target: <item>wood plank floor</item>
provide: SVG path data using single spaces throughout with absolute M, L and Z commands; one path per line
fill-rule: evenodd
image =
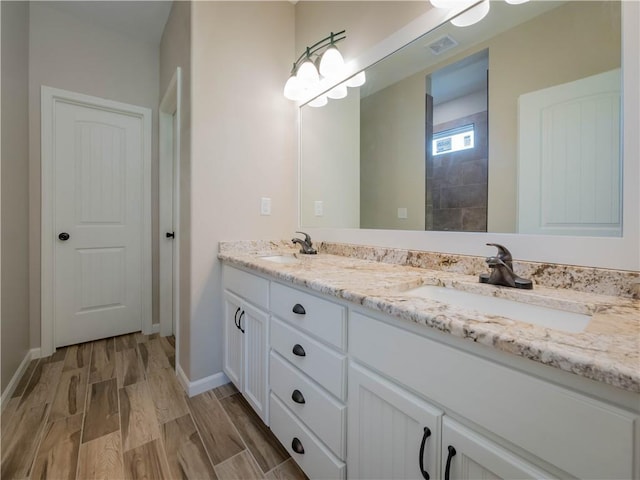
M 136 333 L 58 349 L 51 357 L 31 361 L 2 414 L 0 479 L 17 479 L 89 480 L 94 479 L 236 479 L 305 480 L 305 476 L 278 441 L 230 383 L 189 399 L 175 377 L 175 342 L 173 337 L 148 336 Z

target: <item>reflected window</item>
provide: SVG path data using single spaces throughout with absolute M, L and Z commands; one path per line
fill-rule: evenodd
M 450 129 L 434 134 L 432 142 L 432 151 L 434 156 L 446 153 L 450 153 L 463 150 L 474 148 L 474 125 L 471 124 L 460 127 Z

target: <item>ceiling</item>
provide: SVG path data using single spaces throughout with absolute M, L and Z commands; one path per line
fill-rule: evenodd
M 119 32 L 140 41 L 156 44 L 160 43 L 161 37 L 172 6 L 172 0 L 145 1 L 129 0 L 118 0 L 116 1 L 46 1 L 47 5 L 88 21 Z

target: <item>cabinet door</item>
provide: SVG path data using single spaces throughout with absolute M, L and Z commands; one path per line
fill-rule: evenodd
M 444 416 L 442 431 L 442 462 L 445 480 L 482 479 L 534 479 L 551 478 L 548 473 L 538 468 L 479 434 Z
M 430 478 L 435 479 L 439 478 L 440 438 L 440 423 L 442 412 L 423 400 L 372 372 L 352 362 L 349 367 L 348 442 L 348 478 L 372 478 L 405 479 Z
M 269 315 L 243 302 L 240 323 L 241 328 L 244 332 L 244 355 L 243 386 L 241 390 L 247 400 L 266 424 L 268 421 L 267 411 L 268 397 L 268 330 Z
M 241 299 L 225 290 L 224 295 L 224 344 L 223 367 L 224 372 L 237 388 L 242 392 L 243 368 L 243 342 L 244 340 L 242 332 L 238 326 L 238 320 L 242 312 Z

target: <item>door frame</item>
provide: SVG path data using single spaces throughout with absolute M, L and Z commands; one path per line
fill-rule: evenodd
M 151 109 L 50 87 L 42 85 L 41 90 L 41 257 L 41 356 L 45 357 L 55 352 L 55 275 L 54 253 L 55 247 L 54 210 L 54 153 L 55 109 L 57 104 L 64 103 L 92 108 L 139 118 L 142 122 L 142 149 L 143 174 L 142 183 L 143 213 L 141 258 L 142 264 L 142 284 L 141 293 L 142 319 L 141 326 L 143 333 L 152 333 L 152 280 L 151 233 L 151 124 L 152 113 Z
M 174 334 L 176 338 L 176 368 L 178 364 L 179 354 L 180 310 L 179 306 L 180 294 L 179 276 L 180 268 L 180 210 L 179 206 L 180 194 L 181 103 L 182 77 L 181 68 L 177 67 L 161 100 L 159 110 L 159 300 L 160 336 Z M 169 242 L 164 236 L 170 227 L 175 234 L 174 238 Z M 176 330 L 172 332 L 172 320 Z

